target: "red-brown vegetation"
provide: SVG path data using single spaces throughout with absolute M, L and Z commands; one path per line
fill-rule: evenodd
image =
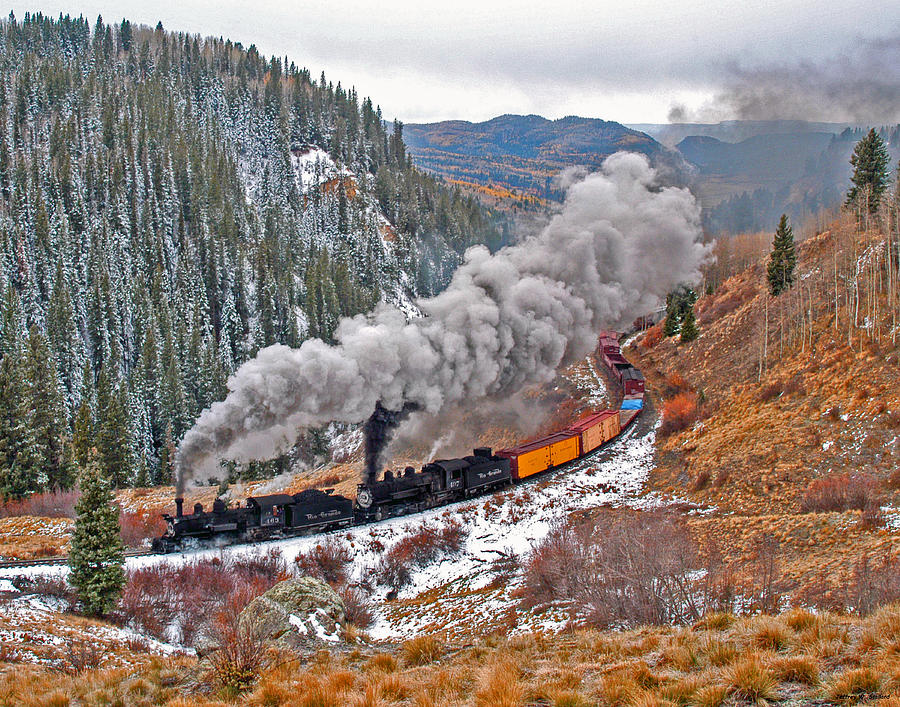
M 662 324 L 656 324 L 645 332 L 640 341 L 641 347 L 645 349 L 651 349 L 657 345 L 663 338 Z
M 149 540 L 160 536 L 166 531 L 166 523 L 159 513 L 143 511 L 126 511 L 122 510 L 119 519 L 122 540 L 128 548 L 139 548 L 147 546 Z
M 176 641 L 188 645 L 194 645 L 205 626 L 210 626 L 221 605 L 222 597 L 244 597 L 247 601 L 263 593 L 278 582 L 289 577 L 288 568 L 276 550 L 265 554 L 228 556 L 197 560 L 177 566 L 162 564 L 129 571 L 125 589 L 113 615 L 116 620 L 162 641 Z
M 345 584 L 347 567 L 352 558 L 348 550 L 340 541 L 332 538 L 316 544 L 310 551 L 299 553 L 295 560 L 298 570 L 302 574 L 314 577 L 323 581 L 332 586 L 337 586 Z
M 377 571 L 379 580 L 397 592 L 410 581 L 412 571 L 436 558 L 441 554 L 452 554 L 459 551 L 467 535 L 465 528 L 458 521 L 450 521 L 441 526 L 435 527 L 426 525 L 418 531 L 401 539 L 383 555 Z
M 801 500 L 801 511 L 806 512 L 841 512 L 849 510 L 862 510 L 880 506 L 882 497 L 881 483 L 869 474 L 861 473 L 844 473 L 817 479 L 811 482 Z
M 660 436 L 665 437 L 675 434 L 691 427 L 700 418 L 700 408 L 697 394 L 685 390 L 664 403 L 662 415 L 663 419 L 659 431 Z
M 81 492 L 77 490 L 68 490 L 66 491 L 51 491 L 34 494 L 19 500 L 10 500 L 0 504 L 0 518 L 16 516 L 30 516 L 56 518 L 75 518 L 75 513 L 74 509 Z

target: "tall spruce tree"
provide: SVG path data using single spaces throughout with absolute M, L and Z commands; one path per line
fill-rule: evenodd
M 89 361 L 86 361 L 84 367 L 80 402 L 75 415 L 72 443 L 74 461 L 82 468 L 86 467 L 97 444 L 94 435 L 95 428 L 94 421 L 94 413 L 92 405 L 93 395 L 93 372 Z
M 792 287 L 794 280 L 794 275 L 797 259 L 792 228 L 785 213 L 781 217 L 773 239 L 773 246 L 767 267 L 767 278 L 770 291 L 773 296 L 777 296 L 782 292 Z
M 854 169 L 851 178 L 852 185 L 847 194 L 846 205 L 857 209 L 861 213 L 873 214 L 877 212 L 882 197 L 889 184 L 888 166 L 889 156 L 886 144 L 873 127 L 855 146 L 850 162 Z
M 680 342 L 687 343 L 696 339 L 699 335 L 699 331 L 694 313 L 693 304 L 687 307 L 680 329 Z
M 125 389 L 122 382 L 117 389 L 109 394 L 99 422 L 97 439 L 100 465 L 106 477 L 111 480 L 117 489 L 133 481 L 135 477 Z
M 111 483 L 103 477 L 103 473 L 96 459 L 92 459 L 82 471 L 80 478 L 81 497 L 76 505 L 76 519 L 69 552 L 69 582 L 75 587 L 87 613 L 93 615 L 101 615 L 110 611 L 125 585 L 124 563 L 124 548 L 121 537 L 119 522 L 119 508 L 115 504 Z
M 32 417 L 31 424 L 41 467 L 41 476 L 46 477 L 48 485 L 53 488 L 68 488 L 72 482 L 63 462 L 63 447 L 67 434 L 67 426 L 64 402 L 59 385 L 56 366 L 45 337 L 36 325 L 31 325 L 24 358 L 24 370 L 28 396 Z

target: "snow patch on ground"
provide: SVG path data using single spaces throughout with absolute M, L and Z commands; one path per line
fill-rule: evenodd
M 60 598 L 30 594 L 25 594 L 0 602 L 0 645 L 11 653 L 13 660 L 64 668 L 69 667 L 71 649 L 80 645 L 99 650 L 101 668 L 134 664 L 134 645 L 139 644 L 142 652 L 162 655 L 184 652 L 183 648 L 160 642 L 142 635 L 130 629 L 103 624 L 61 613 L 68 609 L 68 603 Z
M 302 192 L 306 192 L 342 175 L 353 177 L 353 173 L 345 169 L 339 169 L 328 153 L 320 148 L 310 145 L 304 152 L 291 152 L 291 161 L 297 180 L 298 185 Z

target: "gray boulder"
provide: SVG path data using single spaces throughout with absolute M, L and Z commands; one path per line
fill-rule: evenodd
M 341 640 L 341 625 L 345 618 L 345 607 L 339 595 L 325 583 L 311 577 L 281 581 L 265 593 L 252 601 L 243 609 L 238 619 L 241 629 L 249 631 L 266 641 L 285 648 L 302 649 L 338 644 Z

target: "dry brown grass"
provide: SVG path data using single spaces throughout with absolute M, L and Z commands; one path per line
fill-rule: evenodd
M 525 634 L 507 638 L 494 637 L 458 646 L 429 636 L 379 650 L 361 645 L 350 651 L 321 652 L 304 658 L 284 653 L 269 654 L 260 675 L 242 692 L 202 681 L 203 672 L 194 659 L 150 659 L 134 669 L 84 670 L 75 676 L 29 665 L 0 666 L 0 704 L 28 705 L 118 704 L 245 705 L 252 707 L 324 707 L 332 705 L 370 707 L 399 704 L 423 707 L 553 705 L 558 707 L 660 705 L 715 707 L 790 698 L 797 705 L 819 700 L 874 703 L 874 694 L 890 694 L 900 689 L 900 606 L 894 605 L 865 618 L 792 611 L 782 615 L 735 618 L 727 614 L 710 616 L 691 628 L 648 627 L 627 631 L 580 630 L 556 635 Z
M 749 654 L 732 664 L 727 674 L 729 692 L 737 698 L 755 702 L 759 702 L 771 699 L 775 696 L 777 681 L 760 656 L 756 654 Z
M 443 644 L 434 636 L 428 635 L 424 635 L 406 641 L 402 646 L 401 651 L 405 665 L 426 665 L 435 661 L 443 654 Z

